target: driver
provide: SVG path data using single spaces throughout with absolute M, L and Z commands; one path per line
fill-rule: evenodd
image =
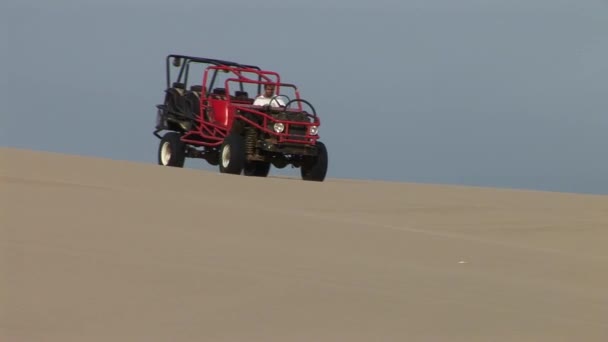
M 259 105 L 261 106 L 266 105 L 270 105 L 274 107 L 285 106 L 284 101 L 279 97 L 272 99 L 274 94 L 275 86 L 272 84 L 266 84 L 264 87 L 265 92 L 261 95 L 257 96 L 253 104 L 254 105 Z

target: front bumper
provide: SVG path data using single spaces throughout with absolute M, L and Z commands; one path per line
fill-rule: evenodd
M 318 149 L 316 145 L 312 144 L 293 143 L 289 143 L 266 141 L 262 141 L 258 144 L 258 148 L 267 152 L 273 153 L 286 154 L 313 156 L 317 155 Z

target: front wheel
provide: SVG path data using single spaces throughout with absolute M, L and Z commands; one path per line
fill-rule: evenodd
M 158 154 L 158 164 L 160 165 L 174 167 L 183 167 L 185 162 L 186 154 L 185 149 L 185 145 L 180 139 L 180 134 L 173 132 L 171 132 L 164 135 L 161 140 L 159 145 Z
M 328 165 L 328 154 L 326 146 L 322 142 L 318 141 L 317 144 L 318 150 L 318 154 L 315 156 L 306 158 L 301 167 L 301 175 L 303 180 L 310 181 L 317 181 L 321 182 L 325 179 L 327 171 Z
M 245 150 L 245 143 L 242 136 L 233 133 L 227 136 L 221 146 L 220 152 L 219 169 L 221 173 L 236 174 L 241 174 L 244 166 L 246 157 Z

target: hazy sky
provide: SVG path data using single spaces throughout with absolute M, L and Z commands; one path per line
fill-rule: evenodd
M 0 145 L 156 163 L 158 140 L 154 137 L 155 107 L 163 98 L 165 55 L 172 52 L 240 61 L 279 71 L 285 81 L 298 84 L 303 97 L 313 103 L 322 119 L 321 136 L 330 151 L 329 177 L 341 177 L 523 188 L 608 194 L 608 1 L 596 0 L 441 0 L 393 1 L 385 0 L 233 1 L 53 0 L 4 0 L 0 5 L 2 74 Z M 189 160 L 186 166 L 218 171 L 200 160 Z M 272 170 L 273 174 L 299 175 L 298 169 Z

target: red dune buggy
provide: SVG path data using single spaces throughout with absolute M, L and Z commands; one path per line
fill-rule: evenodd
M 328 166 L 328 153 L 325 145 L 319 139 L 320 120 L 312 104 L 301 98 L 297 86 L 281 82 L 280 75 L 274 71 L 264 70 L 256 66 L 215 59 L 171 54 L 166 57 L 166 86 L 163 104 L 157 105 L 157 115 L 154 135 L 160 139 L 158 151 L 158 164 L 166 166 L 183 167 L 186 158 L 201 158 L 213 165 L 218 165 L 221 173 L 266 177 L 272 165 L 282 169 L 288 165 L 301 169 L 301 179 L 313 181 L 324 181 Z M 259 97 L 267 85 L 273 86 L 276 94 L 265 98 Z

